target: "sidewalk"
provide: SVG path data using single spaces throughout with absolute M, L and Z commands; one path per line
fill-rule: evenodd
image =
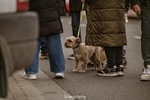
M 22 78 L 21 76 L 23 72 L 21 69 L 20 71 L 18 71 L 11 76 L 10 76 L 8 80 L 9 86 L 9 92 L 8 97 L 4 99 L 0 98 L 0 100 L 73 100 L 72 96 L 69 96 L 71 95 L 59 87 L 56 83 L 40 70 L 39 69 L 39 73 L 37 75 L 38 79 L 36 80 L 27 80 Z

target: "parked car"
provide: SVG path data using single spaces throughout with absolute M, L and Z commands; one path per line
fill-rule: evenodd
M 27 67 L 32 64 L 36 50 L 38 34 L 38 18 L 37 13 L 28 11 L 29 7 L 29 0 L 0 0 L 0 97 L 6 97 L 7 95 L 7 77 L 13 73 L 14 71 Z

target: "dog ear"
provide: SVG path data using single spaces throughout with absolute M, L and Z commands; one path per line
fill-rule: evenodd
M 79 43 L 81 43 L 81 39 L 79 38 L 78 37 L 76 41 Z

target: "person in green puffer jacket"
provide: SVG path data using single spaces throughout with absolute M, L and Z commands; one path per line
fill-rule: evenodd
M 123 68 L 123 61 L 122 63 L 123 56 L 122 58 L 123 52 L 123 46 L 126 45 L 127 45 L 126 33 L 125 29 L 124 14 L 125 4 L 125 0 L 81 0 L 82 2 L 86 2 L 88 6 L 87 13 L 87 19 L 86 36 L 85 41 L 86 45 L 96 46 L 100 46 L 104 47 L 106 53 L 107 61 L 107 65 L 105 69 L 97 71 L 97 75 L 102 76 L 122 76 L 124 75 Z

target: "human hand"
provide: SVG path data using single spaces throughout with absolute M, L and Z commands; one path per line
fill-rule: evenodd
M 132 8 L 134 12 L 138 14 L 139 16 L 141 13 L 141 9 L 139 5 L 134 5 Z
M 86 2 L 84 1 L 86 0 L 81 0 L 82 3 Z

